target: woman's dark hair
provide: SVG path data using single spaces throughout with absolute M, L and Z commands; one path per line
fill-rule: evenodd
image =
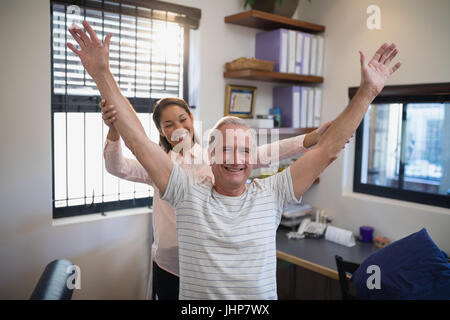
M 183 99 L 179 98 L 161 98 L 155 105 L 153 109 L 153 120 L 157 128 L 162 131 L 160 123 L 161 119 L 161 114 L 164 109 L 169 106 L 176 105 L 184 109 L 188 114 L 191 118 L 191 111 L 187 103 Z M 164 136 L 160 134 L 159 144 L 167 154 L 173 148 L 169 141 Z M 194 143 L 196 140 L 195 135 L 194 133 L 193 139 Z

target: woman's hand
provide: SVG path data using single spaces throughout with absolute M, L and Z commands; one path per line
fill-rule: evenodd
M 89 36 L 79 27 L 75 25 L 68 30 L 79 45 L 82 50 L 78 50 L 72 43 L 67 43 L 67 45 L 80 59 L 84 67 L 91 77 L 94 78 L 101 73 L 109 70 L 109 52 L 110 42 L 112 35 L 111 33 L 106 36 L 103 44 L 99 39 L 98 40 L 96 33 L 87 21 L 83 21 L 83 25 L 89 35 Z
M 120 139 L 120 136 L 114 126 L 114 122 L 116 119 L 117 111 L 114 105 L 106 105 L 106 102 L 103 98 L 99 104 L 102 112 L 102 118 L 105 124 L 109 127 L 109 131 L 107 137 L 107 139 L 112 141 L 116 141 Z
M 319 140 L 321 135 L 325 134 L 324 133 L 329 127 L 332 123 L 333 122 L 329 122 L 325 123 L 321 126 L 313 131 L 309 132 L 305 137 L 303 143 L 304 148 L 309 148 L 315 145 Z
M 321 136 L 326 132 L 328 128 L 332 125 L 333 121 L 331 121 L 323 124 L 318 128 L 311 132 L 306 135 L 303 144 L 305 148 L 309 148 L 317 144 Z M 351 141 L 349 140 L 346 142 L 348 143 Z M 353 136 L 354 135 L 350 136 L 353 137 Z
M 102 118 L 105 124 L 110 128 L 114 126 L 114 122 L 117 118 L 117 111 L 114 105 L 106 105 L 106 102 L 103 98 L 99 104 L 102 114 Z

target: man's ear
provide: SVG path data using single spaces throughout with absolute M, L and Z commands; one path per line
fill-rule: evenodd
M 207 149 L 208 158 L 210 166 L 211 165 L 215 163 L 215 160 L 214 149 L 211 150 L 209 146 Z

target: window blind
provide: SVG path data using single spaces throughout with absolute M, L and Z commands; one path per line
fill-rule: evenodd
M 159 135 L 151 119 L 151 114 L 154 103 L 162 97 L 183 97 L 187 90 L 187 66 L 189 57 L 188 44 L 189 28 L 197 28 L 201 10 L 158 1 L 104 1 L 100 0 L 82 1 L 68 1 L 60 0 L 51 2 L 52 76 L 52 106 L 53 211 L 54 218 L 148 205 L 152 204 L 153 189 L 147 185 L 122 180 L 109 174 L 105 169 L 103 158 L 103 147 L 108 128 L 102 121 L 99 106 L 100 96 L 95 83 L 82 65 L 78 57 L 65 45 L 68 41 L 79 47 L 68 31 L 74 22 L 82 28 L 81 22 L 85 20 L 89 22 L 102 41 L 107 34 L 112 33 L 110 49 L 110 68 L 123 94 L 129 99 L 136 111 L 146 132 L 153 141 L 158 142 Z M 122 143 L 122 148 L 125 157 L 133 158 L 133 156 Z
M 183 72 L 184 26 L 176 22 L 177 14 L 169 12 L 162 12 L 150 9 L 116 3 L 116 12 L 112 12 L 53 3 L 53 94 L 58 95 L 91 96 L 98 96 L 99 94 L 95 84 L 80 62 L 78 57 L 66 46 L 66 42 L 76 43 L 67 30 L 74 22 L 80 26 L 82 20 L 88 21 L 102 40 L 109 33 L 113 34 L 110 49 L 110 67 L 124 95 L 130 98 L 151 98 L 156 99 L 173 96 L 183 96 Z

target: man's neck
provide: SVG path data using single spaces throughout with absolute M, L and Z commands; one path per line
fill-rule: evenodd
M 214 184 L 214 188 L 219 194 L 232 197 L 236 197 L 241 195 L 245 192 L 246 188 L 246 186 L 245 184 L 239 187 L 235 188 L 230 188 L 226 187 L 224 188 L 216 184 Z

